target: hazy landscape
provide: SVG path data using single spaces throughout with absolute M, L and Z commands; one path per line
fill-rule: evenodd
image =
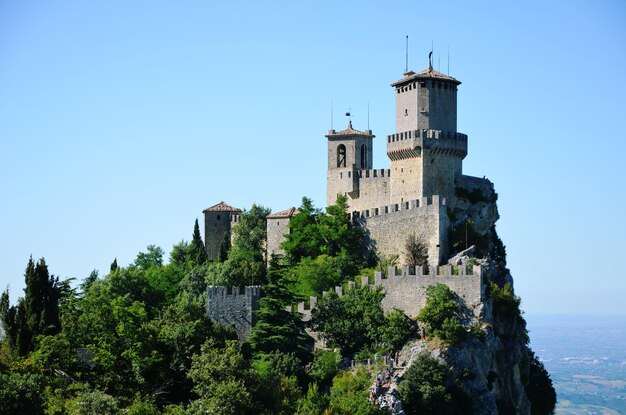
M 558 401 L 557 414 L 594 414 L 609 415 L 626 413 L 626 316 L 546 316 L 532 315 L 527 317 L 532 347 L 543 363 L 550 374 L 557 392 Z

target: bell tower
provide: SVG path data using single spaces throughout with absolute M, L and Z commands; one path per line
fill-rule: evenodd
M 359 190 L 359 170 L 370 170 L 373 164 L 372 155 L 372 140 L 374 136 L 370 130 L 362 131 L 357 130 L 352 127 L 352 122 L 349 121 L 348 127 L 340 131 L 330 130 L 326 136 L 328 140 L 327 198 L 327 205 L 331 205 L 335 203 L 338 194 L 347 195 L 353 198 L 357 198 Z

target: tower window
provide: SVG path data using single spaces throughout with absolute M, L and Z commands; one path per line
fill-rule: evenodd
M 220 220 L 220 215 L 217 215 L 216 218 L 218 220 Z
M 346 149 L 345 145 L 342 144 L 337 147 L 337 167 L 346 167 Z
M 405 109 L 405 116 L 408 116 L 408 109 Z
M 367 149 L 365 144 L 362 144 L 361 147 L 361 168 L 363 169 L 367 168 Z

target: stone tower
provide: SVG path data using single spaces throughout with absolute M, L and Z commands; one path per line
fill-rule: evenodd
M 233 207 L 222 201 L 221 202 L 204 210 L 203 211 L 205 223 L 205 244 L 207 255 L 210 260 L 218 259 L 220 247 L 226 238 L 232 238 L 232 228 L 238 223 L 241 210 Z
M 391 161 L 391 200 L 398 204 L 408 200 L 439 195 L 446 198 L 449 204 L 453 203 L 455 182 L 462 174 L 462 161 L 467 154 L 467 136 L 457 132 L 457 86 L 462 82 L 430 68 L 418 73 L 409 71 L 399 80 L 391 84 L 396 93 L 396 133 L 387 137 L 387 153 Z
M 361 131 L 353 129 L 351 120 L 347 128 L 340 131 L 330 130 L 326 136 L 328 139 L 328 163 L 327 186 L 327 205 L 335 204 L 337 194 L 349 195 L 351 198 L 355 199 L 359 197 L 359 190 L 358 171 L 372 169 L 372 140 L 375 136 L 371 134 L 371 130 Z

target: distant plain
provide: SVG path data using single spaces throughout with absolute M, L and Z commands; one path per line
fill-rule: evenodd
M 626 316 L 566 316 L 526 315 L 531 341 L 531 346 L 550 374 L 557 392 L 558 403 L 556 415 L 607 415 L 626 414 Z

